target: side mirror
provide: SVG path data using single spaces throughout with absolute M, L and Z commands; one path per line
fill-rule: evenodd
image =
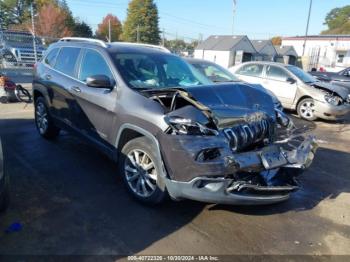
M 112 82 L 110 78 L 108 76 L 104 75 L 95 75 L 88 77 L 86 81 L 87 86 L 97 88 L 102 88 L 111 89 L 112 87 Z
M 295 82 L 297 81 L 293 78 L 290 77 L 286 79 L 287 82 L 291 84 L 297 83 Z

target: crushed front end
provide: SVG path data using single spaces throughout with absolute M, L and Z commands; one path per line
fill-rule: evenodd
M 230 91 L 234 90 L 238 98 L 243 89 L 239 87 L 220 86 L 220 88 L 212 87 L 213 91 L 209 89 L 198 89 L 175 90 L 150 95 L 168 109 L 165 118 L 170 128 L 158 134 L 158 138 L 165 168 L 168 176 L 165 182 L 169 193 L 173 199 L 187 199 L 215 203 L 245 205 L 254 204 L 267 204 L 279 202 L 288 199 L 290 193 L 298 190 L 299 186 L 295 178 L 311 165 L 317 146 L 314 137 L 303 133 L 301 129 L 296 128 L 290 118 L 277 109 L 273 108 L 273 104 L 269 97 L 259 92 L 247 89 L 243 91 L 245 95 L 245 100 L 233 101 L 230 105 L 221 94 L 229 95 Z M 204 91 L 209 97 L 207 102 L 202 95 Z

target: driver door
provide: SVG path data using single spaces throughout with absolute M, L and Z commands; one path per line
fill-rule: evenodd
M 98 51 L 91 49 L 83 49 L 80 67 L 78 73 L 78 80 L 74 86 L 71 86 L 71 93 L 74 95 L 78 105 L 73 114 L 74 122 L 79 123 L 78 127 L 81 132 L 84 135 L 98 143 L 108 145 L 108 139 L 110 138 L 112 125 L 115 115 L 114 111 L 116 100 L 116 90 L 108 88 L 100 88 L 90 87 L 85 84 L 88 77 L 96 75 L 104 75 L 109 77 L 112 83 L 115 83 L 114 77 L 108 63 L 103 55 Z
M 297 91 L 297 81 L 292 82 L 287 80 L 293 80 L 292 76 L 284 68 L 276 66 L 270 65 L 266 67 L 266 73 L 265 78 L 263 83 L 264 87 L 274 93 L 281 102 L 284 108 L 291 108 L 295 99 Z

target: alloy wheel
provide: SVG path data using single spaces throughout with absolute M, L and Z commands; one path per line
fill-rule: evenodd
M 40 133 L 43 134 L 47 131 L 48 127 L 48 116 L 47 111 L 45 106 L 42 102 L 38 102 L 36 106 L 36 123 Z
M 157 187 L 157 174 L 154 162 L 149 155 L 145 152 L 141 150 L 137 149 L 132 149 L 128 154 L 124 163 L 124 170 L 127 182 L 132 191 L 139 196 L 145 198 L 150 197 L 155 191 Z

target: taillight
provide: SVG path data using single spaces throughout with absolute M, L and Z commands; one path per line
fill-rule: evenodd
M 33 68 L 35 71 L 37 68 L 37 63 L 38 62 L 34 63 Z

